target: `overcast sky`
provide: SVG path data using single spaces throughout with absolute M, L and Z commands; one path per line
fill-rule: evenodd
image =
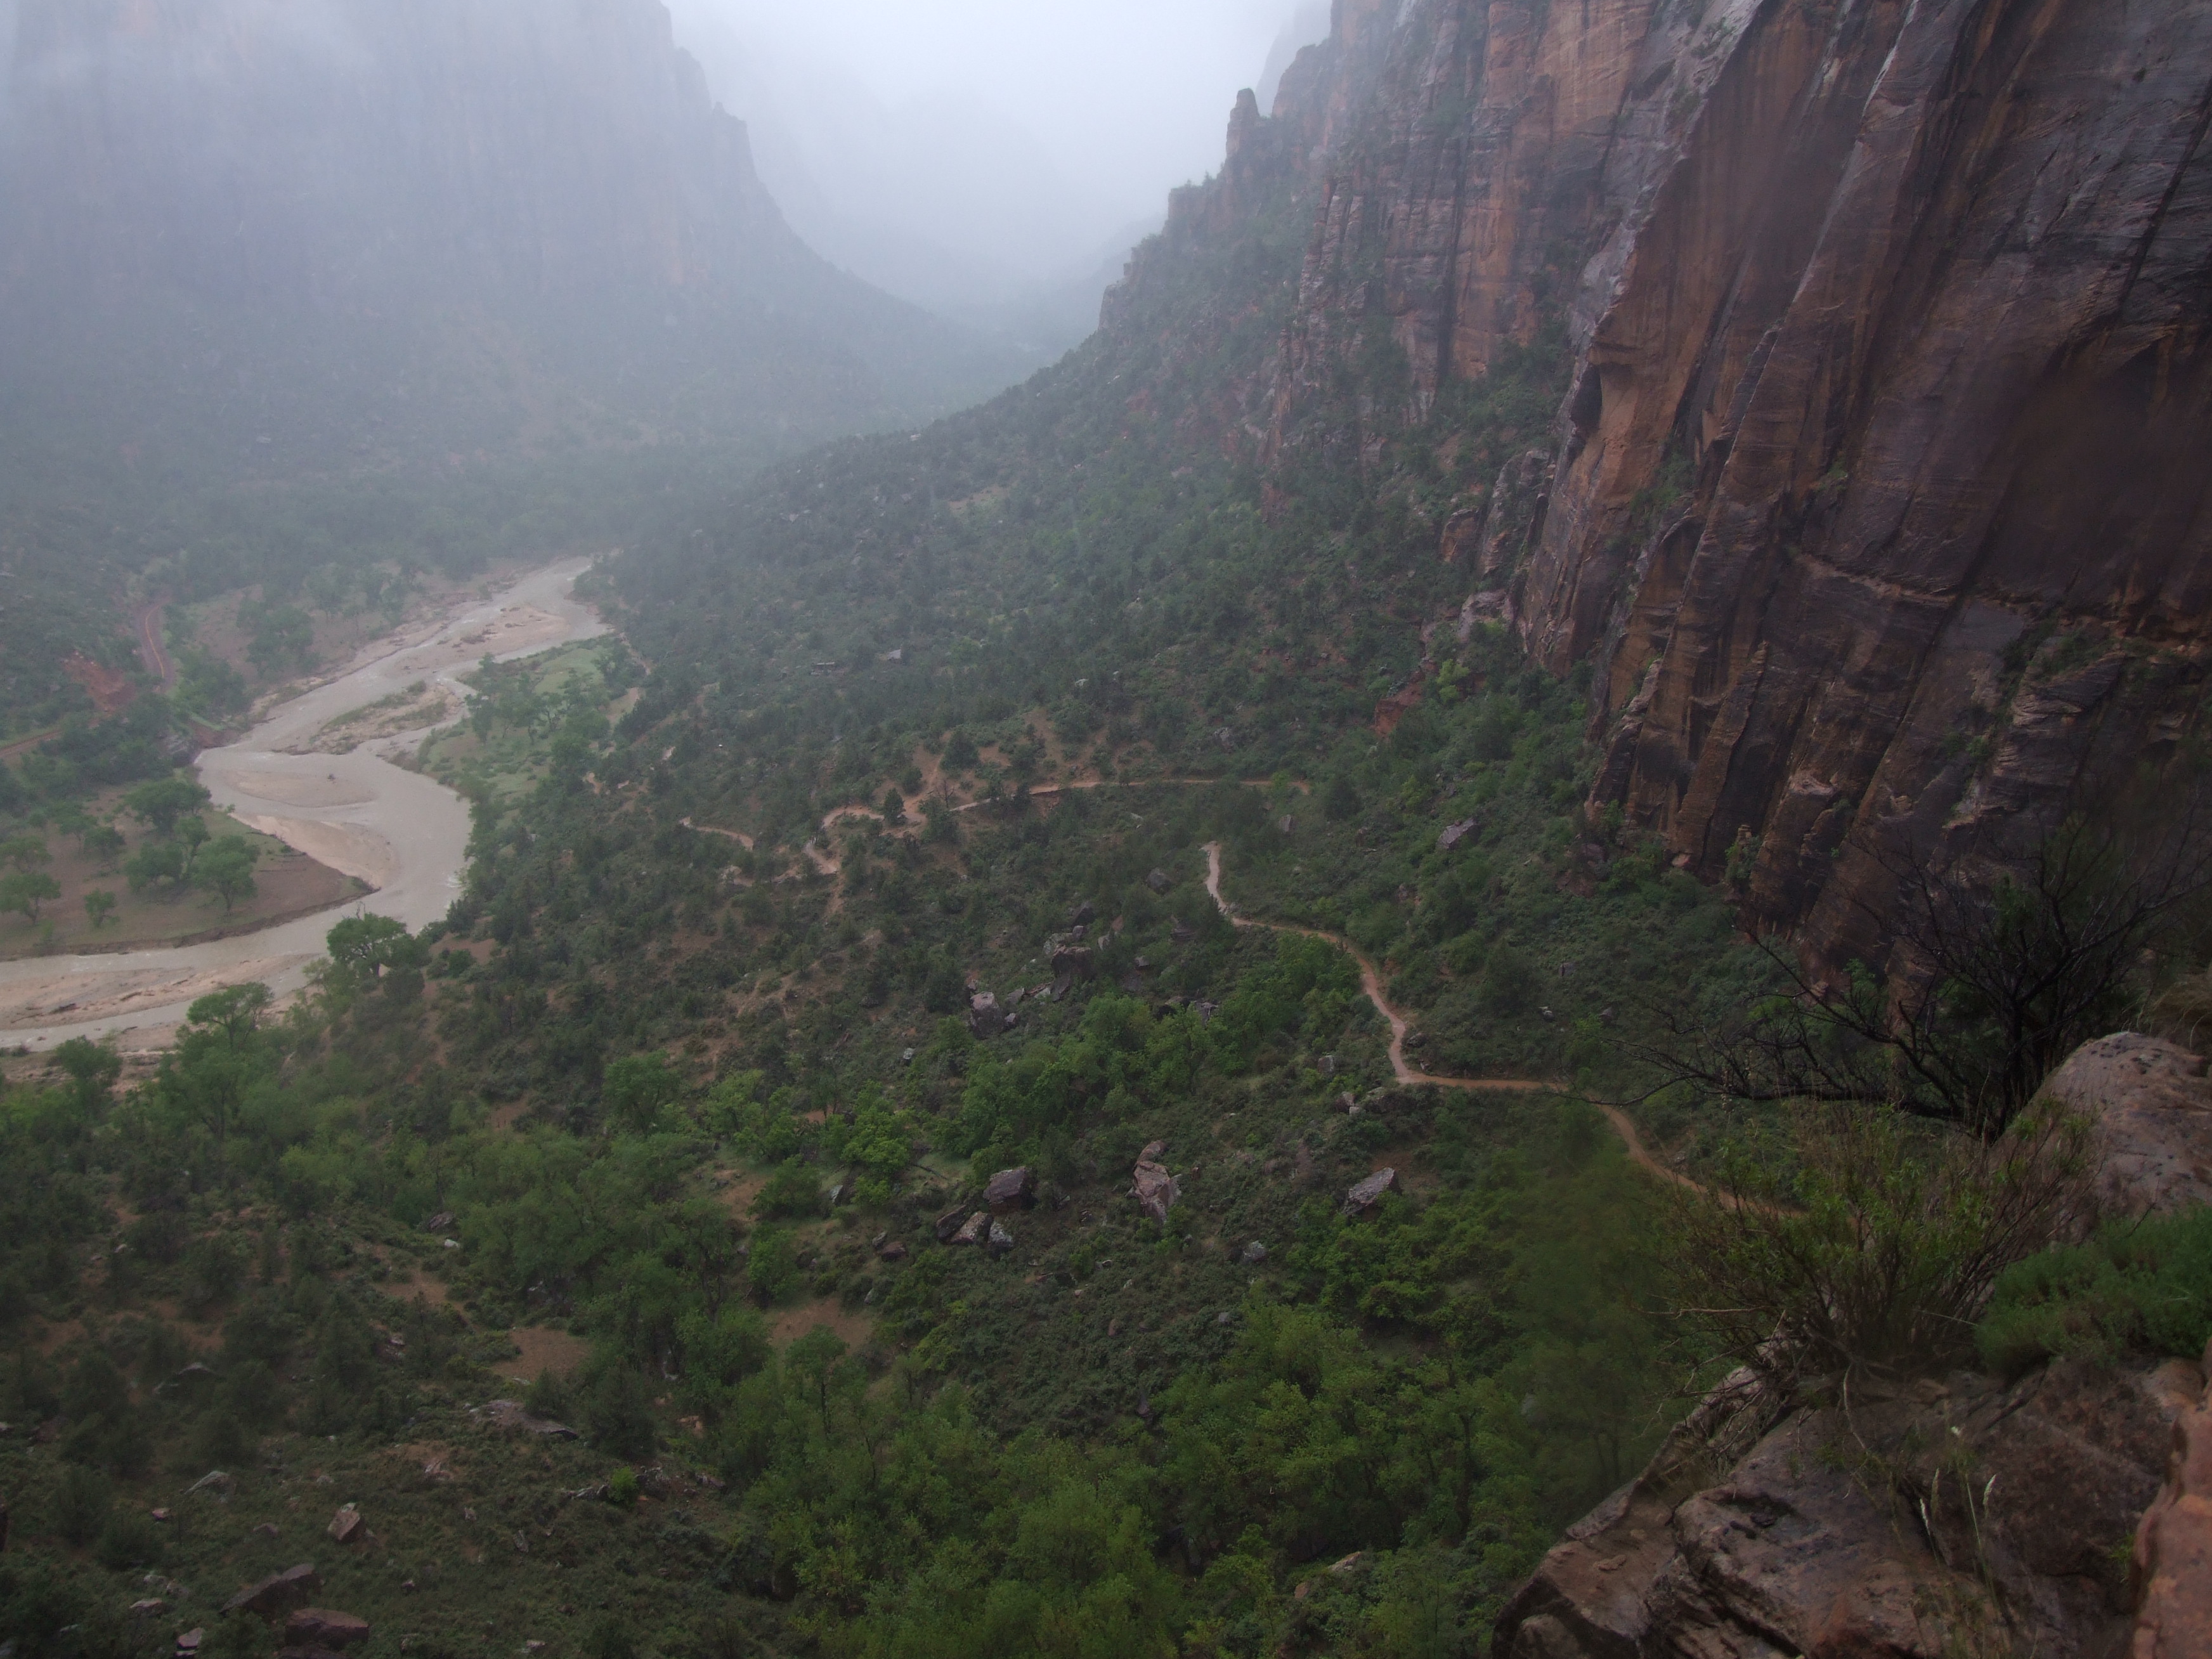
M 679 40 L 700 58 L 721 101 L 752 126 L 760 171 L 803 235 L 870 278 L 929 303 L 940 290 L 1066 279 L 1158 218 L 1169 189 L 1218 166 L 1228 113 L 1239 88 L 1260 86 L 1273 48 L 1326 33 L 1326 9 L 1309 0 L 669 0 Z

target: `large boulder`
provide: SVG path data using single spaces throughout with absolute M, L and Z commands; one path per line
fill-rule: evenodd
M 979 1244 L 986 1240 L 993 1219 L 989 1210 L 981 1210 L 974 1212 L 963 1224 L 953 1233 L 947 1243 L 955 1246 L 970 1246 Z
M 224 1605 L 224 1613 L 244 1613 L 270 1620 L 292 1607 L 304 1604 L 308 1595 L 323 1586 L 313 1564 L 303 1562 L 240 1590 Z
M 996 1172 L 984 1189 L 984 1201 L 993 1214 L 1000 1215 L 1033 1208 L 1036 1201 L 1035 1177 L 1031 1170 L 1025 1165 Z
M 283 1639 L 287 1645 L 339 1650 L 368 1639 L 372 1628 L 368 1621 L 351 1613 L 311 1607 L 296 1609 L 286 1618 Z
M 968 1021 L 971 1033 L 979 1038 L 994 1035 L 1005 1030 L 1005 1018 L 994 994 L 988 991 L 978 991 L 970 996 Z
M 1181 1194 L 1176 1179 L 1164 1165 L 1148 1159 L 1140 1159 L 1134 1167 L 1132 1194 L 1146 1214 L 1156 1223 L 1164 1224 L 1172 1206 Z
M 2124 1031 L 2085 1043 L 2044 1084 L 2043 1096 L 2094 1120 L 2101 1143 L 2099 1197 L 2106 1210 L 2125 1215 L 2163 1211 L 2212 1201 L 2212 1083 L 2204 1058 L 2160 1038 Z

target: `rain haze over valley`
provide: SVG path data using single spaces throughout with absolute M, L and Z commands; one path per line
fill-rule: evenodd
M 1991 0 L 0 0 L 0 1659 L 1660 1659 L 1661 1655 L 2199 1659 L 2212 1649 L 2212 4 Z

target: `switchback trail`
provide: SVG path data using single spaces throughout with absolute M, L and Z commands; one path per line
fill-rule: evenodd
M 1408 1029 L 1408 1020 L 1387 1000 L 1379 968 L 1346 938 L 1322 930 L 1255 920 L 1240 915 L 1220 892 L 1221 856 L 1219 843 L 1209 842 L 1204 848 L 1207 858 L 1206 891 L 1224 916 L 1236 927 L 1295 933 L 1323 940 L 1345 951 L 1359 967 L 1364 993 L 1389 1024 L 1392 1034 L 1388 1053 L 1394 1075 L 1398 1083 L 1468 1091 L 1560 1091 L 1557 1084 L 1538 1079 L 1468 1079 L 1431 1074 L 1417 1070 L 1406 1060 L 1403 1045 Z M 1662 1180 L 1732 1206 L 1743 1200 L 1716 1192 L 1662 1162 L 1646 1147 L 1633 1121 L 1618 1107 L 1600 1103 L 1598 1107 L 1620 1139 L 1630 1161 Z
M 1387 999 L 1378 967 L 1346 938 L 1325 931 L 1290 924 L 1261 921 L 1239 915 L 1220 892 L 1221 854 L 1218 842 L 1208 842 L 1204 848 L 1207 857 L 1206 891 L 1224 915 L 1236 927 L 1295 933 L 1327 941 L 1348 954 L 1359 968 L 1364 994 L 1389 1025 L 1392 1034 L 1388 1053 L 1395 1077 L 1399 1083 L 1429 1085 L 1471 1091 L 1558 1091 L 1555 1085 L 1543 1080 L 1509 1079 L 1465 1079 L 1430 1074 L 1416 1070 L 1405 1058 L 1404 1043 L 1410 1023 Z

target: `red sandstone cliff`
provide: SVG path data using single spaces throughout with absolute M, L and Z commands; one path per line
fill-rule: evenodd
M 1992 824 L 2051 812 L 2100 755 L 2157 757 L 2188 732 L 2203 696 L 2212 553 L 2212 8 L 2043 0 L 1425 0 L 1396 15 L 1381 70 L 1318 189 L 1310 241 L 1273 386 L 1269 441 L 1278 454 L 1308 441 L 1332 375 L 1386 338 L 1404 353 L 1406 419 L 1562 313 L 1575 365 L 1555 443 L 1503 478 L 1479 540 L 1482 586 L 1508 586 L 1530 647 L 1555 668 L 1591 659 L 1607 761 L 1596 787 L 1709 878 L 1741 836 L 1758 839 L 1749 908 L 1838 955 L 1877 944 L 1863 916 L 1883 903 L 1882 849 L 1960 850 Z

